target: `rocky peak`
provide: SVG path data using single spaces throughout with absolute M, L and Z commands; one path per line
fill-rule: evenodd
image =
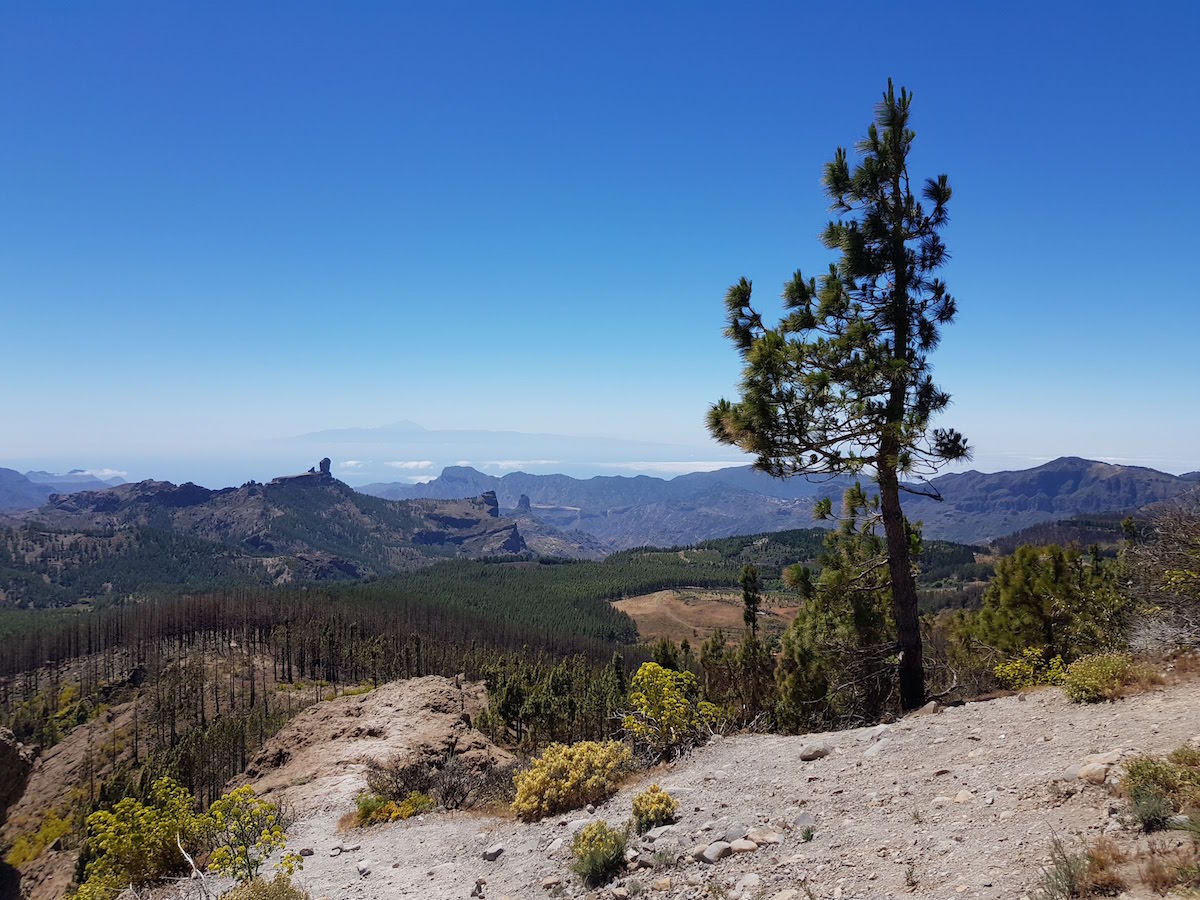
M 276 485 L 290 483 L 330 484 L 335 480 L 331 473 L 331 460 L 327 457 L 321 460 L 316 467 L 310 468 L 307 472 L 291 476 L 280 476 L 273 479 L 269 484 Z
M 480 499 L 487 510 L 487 516 L 495 518 L 499 518 L 499 505 L 497 495 L 495 491 L 488 491 L 480 494 Z

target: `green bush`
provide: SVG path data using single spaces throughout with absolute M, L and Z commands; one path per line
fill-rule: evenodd
M 413 790 L 403 800 L 398 802 L 376 794 L 364 793 L 356 797 L 357 821 L 360 826 L 366 826 L 404 820 L 432 811 L 436 805 L 432 797 Z
M 32 833 L 19 836 L 13 843 L 4 859 L 10 866 L 19 867 L 39 857 L 43 851 L 57 840 L 71 836 L 73 829 L 70 821 L 59 816 L 56 810 L 52 809 L 47 812 L 38 828 Z
M 620 776 L 631 766 L 632 756 L 628 747 L 617 741 L 596 742 L 586 741 L 569 745 L 551 744 L 538 758 L 534 759 L 529 769 L 514 775 L 516 795 L 511 807 L 514 814 L 523 821 L 536 821 L 549 815 L 606 800 L 616 792 Z
M 571 849 L 573 859 L 572 870 L 583 877 L 588 886 L 595 886 L 607 883 L 622 868 L 627 840 L 627 832 L 609 827 L 605 821 L 601 820 L 585 826 L 574 838 Z
M 1129 800 L 1137 816 L 1139 802 L 1143 804 L 1152 822 L 1156 797 L 1168 804 L 1172 814 L 1200 812 L 1200 753 L 1190 748 L 1181 748 L 1165 758 L 1150 756 L 1139 756 L 1126 761 L 1123 766 L 1125 773 L 1121 783 L 1122 791 Z
M 1157 680 L 1156 674 L 1145 665 L 1137 663 L 1126 654 L 1107 653 L 1086 656 L 1073 662 L 1067 669 L 1064 681 L 1064 690 L 1067 698 L 1073 702 L 1090 703 L 1119 698 L 1130 685 L 1149 685 Z
M 642 834 L 651 829 L 674 821 L 679 803 L 655 783 L 649 788 L 635 796 L 632 803 L 633 822 L 637 833 Z
M 1165 795 L 1155 788 L 1146 788 L 1130 795 L 1131 806 L 1134 816 L 1144 832 L 1151 833 L 1169 828 L 1171 819 L 1175 812 L 1171 802 Z
M 267 857 L 285 848 L 286 840 L 277 806 L 256 796 L 251 786 L 244 785 L 222 796 L 210 806 L 207 818 L 210 845 L 212 849 L 209 865 L 211 870 L 244 883 L 253 880 Z M 288 874 L 301 865 L 300 856 L 285 853 L 279 865 L 280 870 Z

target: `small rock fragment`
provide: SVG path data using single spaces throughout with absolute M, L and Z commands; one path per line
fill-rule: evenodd
M 717 841 L 708 845 L 704 850 L 701 856 L 702 861 L 709 863 L 714 863 L 730 855 L 733 851 L 730 843 L 723 841 Z
M 504 851 L 504 847 L 500 844 L 494 844 L 483 851 L 482 856 L 484 860 L 489 862 L 497 860 Z
M 731 843 L 735 841 L 746 837 L 748 830 L 745 825 L 736 822 L 729 825 L 726 829 L 723 837 L 724 841 Z
M 1103 784 L 1108 774 L 1108 766 L 1101 763 L 1091 762 L 1084 765 L 1079 768 L 1077 775 L 1077 779 L 1094 784 Z
M 782 842 L 782 839 L 778 833 L 770 829 L 760 827 L 751 829 L 746 835 L 747 839 L 754 842 L 759 845 L 768 844 L 778 844 Z

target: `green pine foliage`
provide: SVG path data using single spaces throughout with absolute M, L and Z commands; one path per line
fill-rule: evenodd
M 798 615 L 782 637 L 776 676 L 779 690 L 778 720 L 788 730 L 808 731 L 877 720 L 885 712 L 896 707 L 895 687 L 896 643 L 884 539 L 876 533 L 872 516 L 874 505 L 858 485 L 845 493 L 840 528 L 829 536 L 821 562 L 821 573 L 815 584 L 799 578 L 808 594 Z M 916 551 L 920 539 L 910 533 Z
M 1096 554 L 1085 554 L 1075 547 L 1062 548 L 1055 545 L 1039 547 L 1020 546 L 1013 555 L 996 560 L 995 578 L 983 597 L 983 606 L 971 625 L 971 637 L 1006 657 L 1018 657 L 1028 648 L 1038 648 L 1047 660 L 1059 656 L 1067 663 L 1081 656 L 1119 647 L 1126 631 L 1129 604 L 1117 588 L 1114 563 Z
M 901 651 L 896 668 L 903 708 L 916 708 L 924 700 L 924 678 L 917 592 L 900 496 L 900 476 L 922 478 L 947 462 L 969 457 L 965 438 L 955 430 L 932 427 L 932 419 L 947 408 L 951 397 L 933 383 L 928 355 L 939 345 L 941 328 L 953 321 L 958 305 L 937 273 L 949 256 L 939 234 L 947 223 L 951 190 L 945 174 L 926 180 L 918 198 L 912 191 L 907 159 L 916 136 L 909 126 L 912 95 L 889 84 L 866 135 L 856 146 L 860 159 L 853 165 L 842 147 L 825 167 L 823 181 L 837 219 L 829 222 L 822 235 L 823 244 L 841 255 L 820 280 L 804 277 L 799 269 L 783 287 L 784 317 L 772 329 L 751 303 L 752 283 L 744 277 L 726 292 L 727 333 L 745 363 L 737 402 L 722 399 L 709 410 L 708 427 L 715 438 L 754 455 L 759 469 L 775 476 L 857 474 L 872 468 L 878 483 L 896 632 Z

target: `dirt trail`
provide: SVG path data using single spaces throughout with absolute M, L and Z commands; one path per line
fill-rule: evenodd
M 1200 733 L 1200 682 L 1192 681 L 1107 705 L 1069 705 L 1056 688 L 948 709 L 937 715 L 913 716 L 891 726 L 798 737 L 747 735 L 715 740 L 677 764 L 642 777 L 589 816 L 582 810 L 532 826 L 471 813 L 433 814 L 405 823 L 337 833 L 336 821 L 350 806 L 355 780 L 315 780 L 299 789 L 312 813 L 292 828 L 292 847 L 313 849 L 300 880 L 316 898 L 467 898 L 482 877 L 484 897 L 550 897 L 553 879 L 562 879 L 555 895 L 583 896 L 587 893 L 568 869 L 570 833 L 593 817 L 619 823 L 628 817 L 632 795 L 655 780 L 680 800 L 680 822 L 642 855 L 658 850 L 669 865 L 622 879 L 614 885 L 630 888 L 633 879 L 653 898 L 773 897 L 792 888 L 819 898 L 932 897 L 1022 897 L 1036 884 L 1051 836 L 1096 835 L 1116 823 L 1110 790 L 1066 777 L 1087 755 L 1112 751 L 1167 751 Z M 804 843 L 800 826 L 781 831 L 782 843 L 708 864 L 693 861 L 687 850 L 742 827 L 795 821 L 805 813 L 815 820 L 813 840 Z M 802 747 L 826 743 L 829 756 L 802 762 Z M 483 850 L 498 843 L 505 849 L 496 861 L 484 861 Z M 670 889 L 652 889 L 662 878 L 671 878 Z

